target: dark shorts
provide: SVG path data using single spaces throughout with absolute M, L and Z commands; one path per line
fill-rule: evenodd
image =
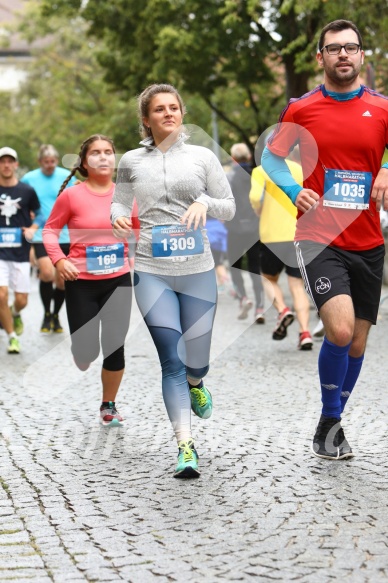
M 349 295 L 352 299 L 356 317 L 376 324 L 381 292 L 385 250 L 383 245 L 364 251 L 346 251 L 339 248 L 319 244 L 309 241 L 300 241 L 295 244 L 300 268 L 307 291 L 311 297 L 318 311 L 325 302 L 331 298 L 341 294 Z
M 225 255 L 224 252 L 218 250 L 212 249 L 211 250 L 215 265 L 215 267 L 217 267 L 224 264 L 225 259 Z
M 47 257 L 48 255 L 43 243 L 34 243 L 33 246 L 35 254 L 36 259 L 40 259 L 44 257 Z M 69 254 L 70 250 L 70 244 L 68 243 L 59 244 L 62 251 L 66 256 Z
M 295 247 L 293 242 L 281 242 L 275 243 L 261 244 L 260 254 L 261 272 L 264 275 L 270 275 L 275 276 L 280 274 L 285 267 L 286 274 L 293 277 L 301 278 L 301 274 L 298 266 Z

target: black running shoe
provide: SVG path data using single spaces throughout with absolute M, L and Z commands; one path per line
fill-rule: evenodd
M 341 426 L 339 430 L 337 433 L 337 442 L 339 450 L 339 454 L 338 459 L 344 459 L 349 458 L 354 456 L 354 454 L 346 438 L 342 427 Z
M 52 317 L 50 313 L 51 312 L 45 312 L 45 313 L 41 327 L 40 332 L 43 333 L 51 333 L 52 327 Z
M 288 307 L 285 307 L 281 313 L 278 316 L 275 330 L 273 332 L 272 336 L 273 340 L 280 340 L 284 339 L 287 335 L 287 328 L 293 323 L 294 319 L 294 315 Z
M 59 318 L 58 314 L 53 314 L 52 317 L 51 322 L 51 326 L 54 333 L 63 333 L 63 328 L 59 320 Z
M 352 457 L 354 455 L 345 437 L 343 430 L 341 426 L 340 419 L 328 417 L 321 415 L 313 440 L 312 447 L 313 454 L 319 457 L 325 459 L 337 460 Z

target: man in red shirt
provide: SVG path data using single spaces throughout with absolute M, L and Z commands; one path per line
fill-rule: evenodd
M 262 164 L 267 173 L 287 193 L 299 210 L 295 240 L 299 265 L 309 292 L 324 324 L 325 336 L 318 362 L 323 407 L 312 445 L 313 454 L 328 459 L 344 459 L 354 456 L 341 427 L 341 415 L 361 371 L 369 328 L 376 322 L 380 298 L 385 248 L 380 226 L 379 211 L 382 204 L 388 210 L 388 165 L 381 162 L 388 139 L 388 98 L 360 84 L 359 74 L 364 60 L 361 35 L 351 21 L 337 20 L 325 26 L 321 32 L 316 59 L 324 71 L 324 84 L 298 99 L 292 99 L 281 115 L 277 128 L 263 153 Z M 283 158 L 299 143 L 304 177 L 303 188 L 294 182 Z

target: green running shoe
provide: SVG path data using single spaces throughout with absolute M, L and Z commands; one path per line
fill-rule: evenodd
M 20 344 L 18 339 L 14 337 L 13 337 L 9 339 L 9 342 L 7 350 L 9 354 L 19 354 L 20 352 Z
M 197 416 L 201 418 L 206 419 L 210 418 L 212 411 L 213 406 L 211 394 L 205 386 L 200 387 L 196 387 L 190 388 L 191 407 L 193 411 Z
M 184 479 L 196 478 L 200 476 L 200 473 L 198 469 L 198 455 L 195 449 L 194 442 L 191 438 L 186 441 L 180 441 L 178 444 L 179 451 L 178 456 L 178 462 L 175 470 L 174 477 L 177 478 L 186 478 Z
M 12 307 L 10 308 L 13 320 L 13 325 L 15 333 L 19 336 L 23 333 L 24 329 L 24 325 L 21 317 L 20 314 L 16 315 L 14 315 Z

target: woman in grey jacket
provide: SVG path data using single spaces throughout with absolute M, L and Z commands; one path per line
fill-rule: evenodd
M 119 163 L 116 187 L 111 208 L 111 220 L 117 236 L 128 236 L 132 229 L 131 214 L 135 198 L 138 205 L 140 225 L 140 236 L 136 251 L 134 284 L 137 303 L 156 346 L 161 364 L 163 398 L 178 444 L 178 462 L 174 476 L 180 478 L 199 477 L 197 454 L 191 432 L 191 408 L 198 417 L 209 418 L 212 411 L 212 396 L 201 380 L 209 370 L 210 345 L 217 300 L 217 287 L 213 260 L 205 228 L 207 214 L 222 220 L 231 220 L 235 212 L 235 202 L 223 169 L 215 155 L 207 148 L 186 144 L 188 136 L 183 133 L 182 123 L 185 110 L 181 97 L 173 86 L 165 84 L 148 86 L 139 97 L 139 116 L 143 140 L 140 148 L 126 153 Z

